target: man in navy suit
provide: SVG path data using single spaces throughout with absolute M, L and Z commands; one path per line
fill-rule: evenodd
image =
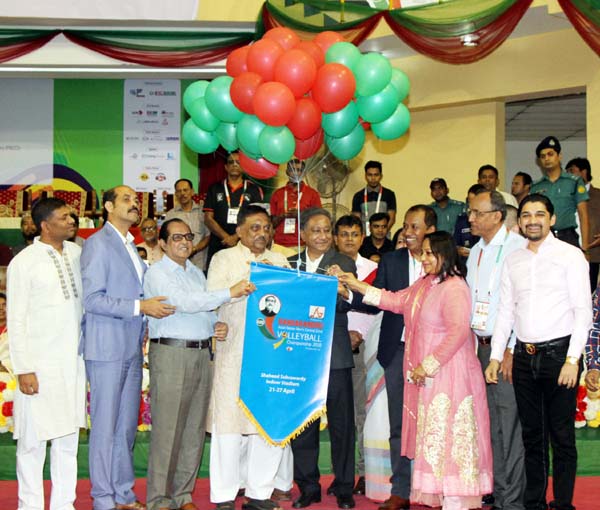
M 348 327 L 347 313 L 350 309 L 350 304 L 338 293 L 336 308 L 327 397 L 327 413 L 331 443 L 332 464 L 335 477 L 331 487 L 336 496 L 338 507 L 344 509 L 354 508 L 355 504 L 352 494 L 354 483 L 354 462 L 355 440 L 352 373 L 354 362 Z M 333 230 L 331 217 L 327 211 L 319 208 L 311 208 L 302 211 L 300 228 L 301 236 L 307 248 L 300 254 L 287 259 L 291 265 L 307 272 L 325 274 L 330 266 L 337 265 L 342 271 L 356 273 L 356 265 L 351 258 L 336 251 L 333 247 Z M 293 502 L 293 508 L 303 508 L 321 500 L 320 474 L 318 466 L 320 420 L 316 420 L 291 442 L 294 458 L 294 478 L 301 492 L 300 497 Z M 349 292 L 344 289 L 347 298 Z
M 397 510 L 410 508 L 409 496 L 410 492 L 411 468 L 410 459 L 400 455 L 401 443 L 404 380 L 403 370 L 404 348 L 404 320 L 403 315 L 385 311 L 382 320 L 377 355 L 377 359 L 383 368 L 387 390 L 390 427 L 390 454 L 392 473 L 390 480 L 392 484 L 391 495 L 378 509 L 382 510 Z M 422 245 L 425 235 L 434 231 L 437 220 L 434 210 L 427 205 L 415 205 L 408 209 L 405 215 L 402 234 L 405 238 L 407 247 L 382 255 L 373 286 L 393 291 L 397 291 L 409 286 L 421 276 L 421 261 Z
M 90 387 L 90 401 L 91 429 L 89 447 L 89 466 L 94 510 L 145 510 L 145 505 L 137 501 L 134 491 L 133 448 L 137 426 L 142 374 L 142 344 L 145 327 L 144 315 L 161 318 L 173 313 L 174 307 L 164 303 L 164 295 L 144 300 L 142 282 L 146 266 L 138 255 L 129 229 L 139 219 L 139 204 L 135 191 L 128 186 L 119 186 L 105 192 L 103 197 L 105 226 L 86 241 L 81 257 L 84 309 L 82 348 Z

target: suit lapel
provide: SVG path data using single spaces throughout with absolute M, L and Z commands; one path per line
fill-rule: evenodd
M 108 237 L 107 241 L 114 246 L 114 250 L 116 254 L 129 269 L 137 281 L 141 283 L 141 282 L 134 264 L 131 259 L 127 249 L 118 233 L 114 229 L 113 227 L 108 225 L 104 227 Z M 141 268 L 142 266 L 142 275 L 143 277 L 145 263 L 144 265 L 142 261 Z

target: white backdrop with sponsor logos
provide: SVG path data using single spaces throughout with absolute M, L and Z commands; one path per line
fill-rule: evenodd
M 124 81 L 123 152 L 123 183 L 139 191 L 157 191 L 160 198 L 162 189 L 172 192 L 175 182 L 180 176 L 180 80 L 141 80 L 131 79 Z

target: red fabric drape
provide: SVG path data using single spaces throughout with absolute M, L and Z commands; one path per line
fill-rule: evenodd
M 477 46 L 464 46 L 460 37 L 434 38 L 417 35 L 400 25 L 386 12 L 386 20 L 396 35 L 417 52 L 446 63 L 455 64 L 466 64 L 480 60 L 490 54 L 502 44 L 512 32 L 531 4 L 533 0 L 523 0 L 516 3 L 496 20 L 483 28 L 474 32 L 473 36 L 477 37 Z
M 43 46 L 57 35 L 58 35 L 58 31 L 33 40 L 16 44 L 0 47 L 0 63 L 6 62 L 31 52 Z
M 75 43 L 91 50 L 119 60 L 143 65 L 159 67 L 190 67 L 212 63 L 220 61 L 226 58 L 230 52 L 248 43 L 242 42 L 209 50 L 203 50 L 198 52 L 176 51 L 146 51 L 122 48 L 93 42 L 69 32 L 64 32 L 65 36 L 71 41 Z
M 562 9 L 578 33 L 596 54 L 600 55 L 600 27 L 595 25 L 569 0 L 557 0 Z
M 345 30 L 334 30 L 343 37 L 345 41 L 350 42 L 358 46 L 369 37 L 383 16 L 383 12 L 379 12 L 368 18 L 364 21 L 349 29 Z M 295 26 L 291 27 L 282 20 L 277 19 L 269 10 L 266 3 L 262 6 L 262 20 L 265 31 L 278 27 L 285 27 L 292 28 L 298 35 L 301 39 L 308 40 L 313 38 L 321 31 L 326 30 L 326 28 L 316 31 L 304 30 L 300 30 Z

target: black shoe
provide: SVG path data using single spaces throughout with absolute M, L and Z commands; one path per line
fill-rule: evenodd
M 364 476 L 360 476 L 357 481 L 355 486 L 353 490 L 353 494 L 358 495 L 365 495 L 366 491 L 365 482 L 365 478 Z
M 327 495 L 330 496 L 335 496 L 336 492 L 333 482 L 328 488 L 326 492 Z
M 482 499 L 482 503 L 485 505 L 493 505 L 495 501 L 493 494 L 486 494 L 488 495 L 484 495 Z
M 336 498 L 338 507 L 342 509 L 350 509 L 355 507 L 355 502 L 352 496 L 350 495 L 338 495 Z
M 293 508 L 304 508 L 309 506 L 314 503 L 318 503 L 321 502 L 321 497 L 320 493 L 302 493 L 292 504 Z

